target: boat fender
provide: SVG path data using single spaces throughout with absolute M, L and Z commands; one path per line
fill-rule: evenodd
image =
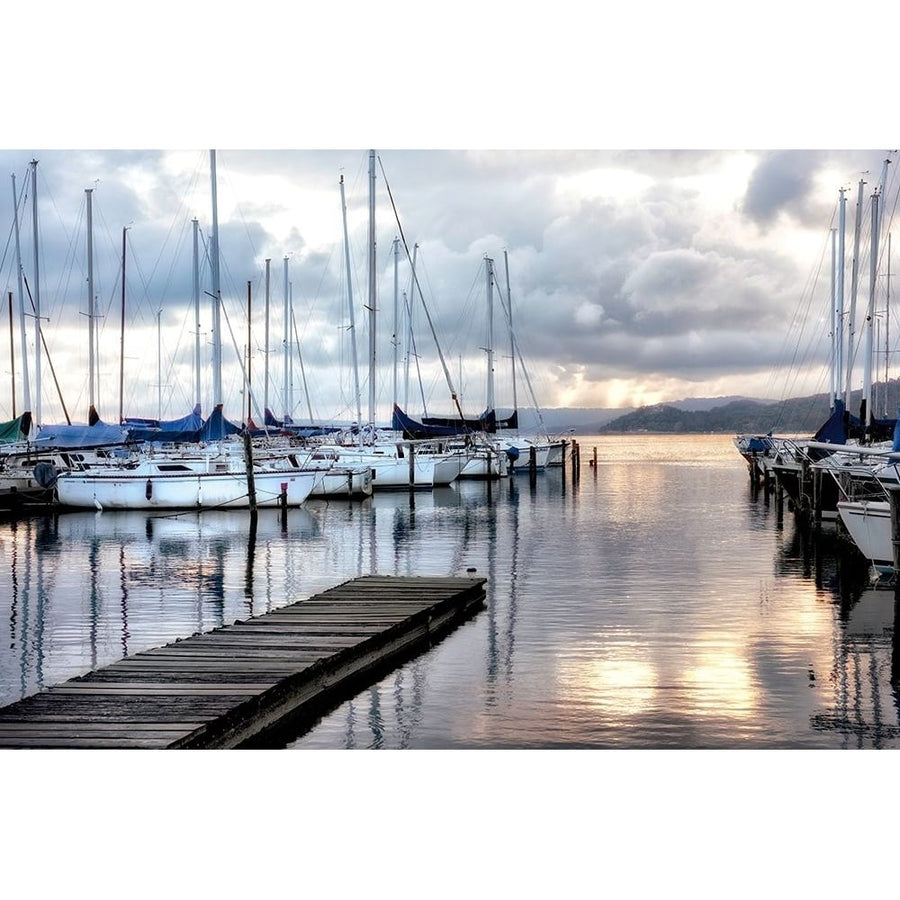
M 58 477 L 58 473 L 54 463 L 43 461 L 36 464 L 33 471 L 33 475 L 36 482 L 41 488 L 47 489 L 51 488 L 56 484 Z
M 518 448 L 511 446 L 506 449 L 506 455 L 512 462 L 518 459 L 520 455 Z
M 148 478 L 146 483 L 145 490 L 145 496 L 147 500 L 151 499 L 153 491 L 152 486 L 152 482 L 150 478 Z

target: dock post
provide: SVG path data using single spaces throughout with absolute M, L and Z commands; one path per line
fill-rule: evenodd
M 596 444 L 592 449 L 592 460 L 591 464 L 593 468 L 593 473 L 595 478 L 597 477 L 597 473 L 598 457 Z
M 770 470 L 767 468 L 763 470 L 763 488 L 764 504 L 768 507 L 770 500 L 770 482 L 771 474 Z
M 566 473 L 566 454 L 569 442 L 563 439 L 562 444 L 562 463 L 561 461 L 562 479 L 565 483 Z
M 813 493 L 814 515 L 814 526 L 817 531 L 821 529 L 822 517 L 822 481 L 823 473 L 821 469 L 812 469 Z
M 283 532 L 287 527 L 287 512 L 288 508 L 287 497 L 287 491 L 288 485 L 285 481 L 280 484 L 281 490 L 280 497 L 281 521 L 281 525 Z
M 415 489 L 415 447 L 411 442 L 409 445 L 409 487 L 411 491 Z
M 888 497 L 890 510 L 891 530 L 892 559 L 894 571 L 894 580 L 896 586 L 898 582 L 897 573 L 900 572 L 900 495 L 896 489 L 887 486 L 886 491 Z
M 252 443 L 249 431 L 245 430 L 244 435 L 245 466 L 249 503 L 251 514 L 255 516 L 257 512 L 257 500 L 253 470 L 253 464 Z
M 810 469 L 809 459 L 805 458 L 801 462 L 800 485 L 800 514 L 805 524 L 808 524 L 812 503 L 812 493 Z
M 891 676 L 890 680 L 892 685 L 900 684 L 900 583 L 895 578 L 894 587 L 894 623 L 892 639 L 891 670 Z
M 532 445 L 529 449 L 529 478 L 533 484 L 536 479 L 536 448 Z
M 777 525 L 780 526 L 783 524 L 784 498 L 784 487 L 780 475 L 776 471 L 775 476 L 775 497 L 776 519 Z

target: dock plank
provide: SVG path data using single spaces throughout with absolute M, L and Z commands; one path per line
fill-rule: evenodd
M 307 599 L 220 628 L 130 656 L 0 709 L 0 748 L 129 748 L 140 749 L 269 746 L 387 671 L 435 642 L 484 607 L 486 578 L 376 575 L 353 579 Z

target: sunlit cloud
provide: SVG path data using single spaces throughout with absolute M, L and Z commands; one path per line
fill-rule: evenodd
M 742 395 L 768 400 L 827 390 L 828 332 L 827 242 L 839 186 L 851 187 L 866 169 L 873 186 L 881 170 L 883 151 L 612 150 L 466 151 L 379 151 L 376 185 L 376 345 L 377 417 L 389 418 L 395 273 L 391 245 L 401 230 L 406 243 L 398 263 L 399 303 L 415 306 L 415 384 L 408 394 L 445 405 L 450 395 L 437 350 L 446 355 L 473 411 L 484 406 L 486 326 L 484 256 L 496 260 L 495 337 L 498 371 L 508 366 L 509 340 L 499 301 L 509 271 L 516 338 L 541 407 L 623 408 L 695 397 Z M 39 158 L 42 314 L 49 351 L 58 356 L 74 406 L 83 405 L 86 292 L 84 190 L 95 188 L 95 290 L 100 307 L 101 378 L 117 381 L 121 357 L 118 335 L 122 228 L 128 228 L 125 378 L 134 416 L 157 412 L 148 372 L 168 369 L 170 415 L 184 415 L 186 351 L 193 343 L 191 219 L 198 219 L 201 243 L 201 330 L 205 381 L 210 384 L 209 240 L 212 227 L 208 150 L 4 151 L 0 154 L 23 190 L 31 157 Z M 343 381 L 329 376 L 350 366 L 348 306 L 352 292 L 363 381 L 368 379 L 367 151 L 361 150 L 223 150 L 217 156 L 223 300 L 232 332 L 223 333 L 227 409 L 242 406 L 239 359 L 248 342 L 247 308 L 252 305 L 251 364 L 256 374 L 283 367 L 282 262 L 287 257 L 297 336 L 292 352 L 303 355 L 322 410 L 344 408 Z M 2 286 L 19 304 L 10 201 L 5 214 L 7 241 Z M 29 202 L 20 209 L 22 263 L 31 289 L 35 283 Z M 272 259 L 272 345 L 262 347 L 264 260 Z M 351 268 L 346 270 L 339 185 L 345 178 Z M 47 376 L 42 394 L 48 420 L 59 420 L 61 409 Z M 429 317 L 411 283 L 409 259 L 417 244 L 417 274 Z M 157 352 L 157 310 L 165 309 L 162 360 Z M 0 393 L 0 417 L 9 414 L 10 391 Z M 33 319 L 28 319 L 27 350 L 35 354 Z M 293 402 L 299 416 L 299 382 Z

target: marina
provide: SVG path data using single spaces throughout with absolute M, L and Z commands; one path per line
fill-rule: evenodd
M 438 644 L 407 660 L 293 734 L 282 734 L 270 746 L 288 749 L 530 749 L 894 748 L 899 742 L 895 592 L 872 585 L 868 562 L 830 528 L 813 529 L 748 484 L 745 464 L 726 435 L 576 437 L 583 466 L 545 470 L 533 479 L 523 472 L 497 481 L 462 481 L 430 491 L 384 492 L 358 501 L 312 499 L 283 517 L 278 509 L 260 509 L 255 530 L 246 511 L 79 511 L 0 524 L 6 584 L 0 641 L 0 705 L 6 706 L 106 666 L 297 603 L 358 576 L 485 578 L 485 609 Z

